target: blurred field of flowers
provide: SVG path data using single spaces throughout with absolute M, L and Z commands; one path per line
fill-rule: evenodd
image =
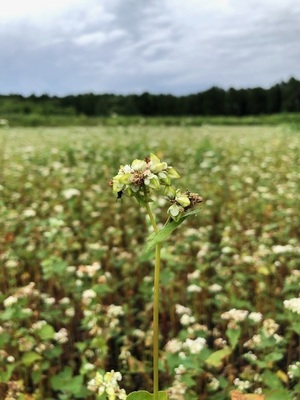
M 160 322 L 161 338 L 161 355 L 160 376 L 162 389 L 169 388 L 170 400 L 224 400 L 230 398 L 230 391 L 235 389 L 247 393 L 264 393 L 271 399 L 299 399 L 300 387 L 300 140 L 299 132 L 279 127 L 141 127 L 40 128 L 8 128 L 0 132 L 0 399 L 99 399 L 88 383 L 99 373 L 114 370 L 123 375 L 119 385 L 127 392 L 140 389 L 151 390 L 152 314 L 152 256 L 144 253 L 144 239 L 151 226 L 130 199 L 115 200 L 108 183 L 120 165 L 153 152 L 175 167 L 182 176 L 181 188 L 199 192 L 203 197 L 203 207 L 198 216 L 192 218 L 163 247 L 162 289 Z M 168 204 L 160 200 L 160 207 L 167 209 Z

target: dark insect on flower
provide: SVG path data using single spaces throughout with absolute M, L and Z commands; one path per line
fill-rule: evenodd
M 123 190 L 119 191 L 117 193 L 117 200 L 122 198 L 123 194 Z

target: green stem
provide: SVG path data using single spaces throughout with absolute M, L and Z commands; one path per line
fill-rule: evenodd
M 147 211 L 150 218 L 150 221 L 153 227 L 155 232 L 158 232 L 158 228 L 156 223 L 154 215 L 149 204 L 150 203 L 146 203 L 146 205 L 145 206 Z
M 158 364 L 159 360 L 159 294 L 160 272 L 160 266 L 161 262 L 160 259 L 161 247 L 161 243 L 156 244 L 155 259 L 154 282 L 154 289 L 153 312 L 153 388 L 154 400 L 158 400 L 159 382 Z M 158 232 L 158 228 L 156 223 L 155 218 L 150 207 L 147 202 L 146 207 L 150 220 L 155 232 Z
M 153 315 L 153 382 L 154 396 L 154 400 L 158 400 L 159 381 L 158 372 L 159 350 L 159 294 L 160 272 L 160 259 L 161 243 L 156 245 L 155 261 L 154 282 L 154 292 Z

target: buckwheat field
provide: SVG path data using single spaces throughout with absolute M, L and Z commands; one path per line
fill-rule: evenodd
M 300 400 L 300 157 L 300 131 L 287 127 L 212 127 L 163 127 L 146 125 L 79 128 L 1 128 L 0 137 L 0 399 L 43 400 L 96 399 L 124 399 L 129 391 L 152 388 L 152 357 L 153 253 L 145 252 L 145 238 L 151 231 L 151 225 L 136 202 L 124 195 L 117 199 L 109 183 L 121 164 L 125 165 L 135 159 L 143 159 L 153 153 L 175 167 L 181 177 L 181 189 L 199 193 L 203 199 L 199 213 L 185 222 L 162 246 L 159 330 L 159 378 L 161 390 L 167 389 L 170 400 L 228 400 L 232 390 L 266 396 L 270 400 Z M 159 221 L 169 206 L 166 198 L 153 199 L 153 211 Z M 95 376 L 108 390 L 95 390 Z

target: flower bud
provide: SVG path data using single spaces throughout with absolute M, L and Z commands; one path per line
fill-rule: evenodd
M 146 162 L 143 160 L 136 159 L 132 162 L 131 166 L 133 170 L 138 171 L 142 171 L 146 166 Z
M 167 172 L 168 172 L 168 176 L 172 179 L 176 179 L 180 177 L 180 176 L 176 170 L 172 167 L 168 167 Z
M 182 212 L 184 211 L 183 207 L 180 206 L 176 204 L 174 204 L 170 206 L 168 210 L 168 214 L 172 217 L 173 220 L 178 221 L 180 218 Z
M 188 207 L 190 205 L 190 201 L 187 195 L 181 194 L 175 197 L 176 200 L 180 205 L 184 207 Z
M 146 177 L 144 181 L 145 185 L 150 187 L 151 188 L 155 190 L 158 190 L 160 187 L 160 182 L 157 176 L 153 174 L 151 174 Z
M 176 194 L 176 190 L 171 186 L 166 186 L 164 190 L 164 195 L 172 199 L 174 199 Z

